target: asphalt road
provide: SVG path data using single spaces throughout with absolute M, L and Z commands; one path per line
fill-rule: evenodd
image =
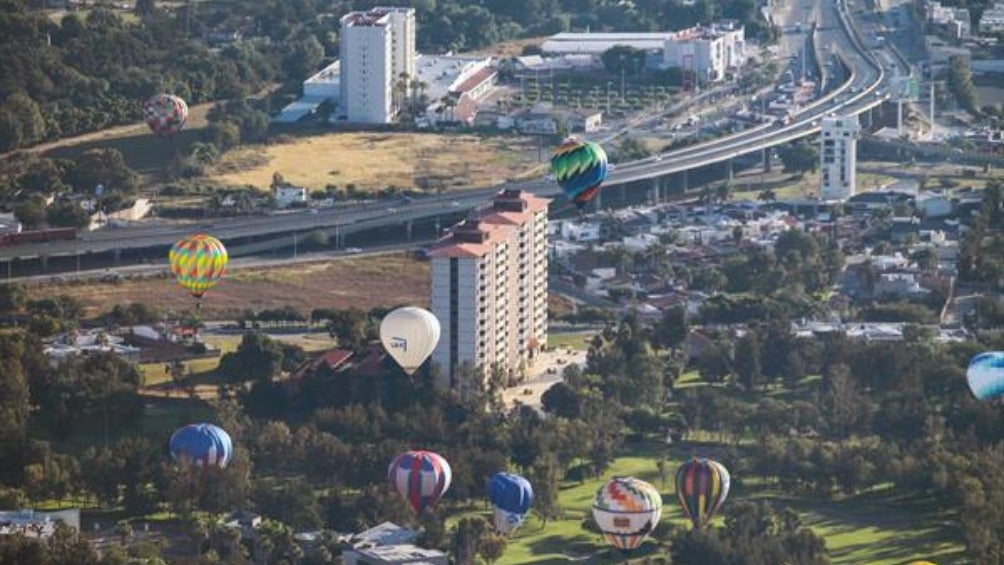
M 196 226 L 146 225 L 82 233 L 78 240 L 16 245 L 0 248 L 0 260 L 106 252 L 122 249 L 166 247 L 192 231 L 208 231 L 225 241 L 240 238 L 326 228 L 347 234 L 383 226 L 403 225 L 410 220 L 420 219 L 476 207 L 497 191 L 506 188 L 519 188 L 544 196 L 557 196 L 561 190 L 551 181 L 542 179 L 419 198 L 409 203 L 389 204 L 385 202 L 339 209 L 300 211 L 267 215 L 213 220 Z M 660 178 L 670 174 L 720 162 L 806 136 L 819 130 L 819 119 L 828 114 L 858 114 L 879 105 L 888 94 L 888 76 L 867 46 L 861 45 L 846 32 L 837 5 L 830 1 L 806 4 L 798 0 L 788 0 L 796 3 L 790 7 L 794 17 L 813 17 L 819 26 L 819 44 L 840 55 L 853 69 L 850 81 L 802 110 L 789 125 L 760 125 L 738 133 L 634 162 L 621 164 L 612 171 L 604 186 L 611 187 L 626 183 Z M 811 22 L 803 20 L 803 27 Z

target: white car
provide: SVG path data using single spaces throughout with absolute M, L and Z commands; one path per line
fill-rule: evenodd
M 451 207 L 459 207 L 461 204 L 457 201 L 451 201 L 450 204 Z
M 344 250 L 348 254 L 358 254 L 362 252 L 362 249 L 357 247 L 349 247 Z

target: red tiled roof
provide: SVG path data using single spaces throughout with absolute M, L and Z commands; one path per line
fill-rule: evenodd
M 484 82 L 497 75 L 497 71 L 490 67 L 485 67 L 480 69 L 466 79 L 452 91 L 456 93 L 465 93 L 476 88 Z
M 484 223 L 479 228 L 486 236 L 484 242 L 480 243 L 460 241 L 451 234 L 441 239 L 434 244 L 428 253 L 428 257 L 479 257 L 484 255 L 497 244 L 507 238 L 511 232 L 510 226 L 491 223 Z
M 317 359 L 314 364 L 315 368 L 323 363 L 327 365 L 329 369 L 334 370 L 338 368 L 353 356 L 353 352 L 348 350 L 338 349 L 333 349 L 326 352 Z

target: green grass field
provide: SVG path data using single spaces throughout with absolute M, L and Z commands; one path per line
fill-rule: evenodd
M 587 350 L 592 339 L 597 333 L 593 331 L 585 332 L 549 333 L 547 339 L 547 346 L 553 349 L 564 349 Z
M 938 513 L 937 509 L 918 501 L 896 498 L 884 491 L 876 491 L 837 501 L 785 497 L 775 490 L 764 490 L 762 485 L 745 486 L 739 481 L 733 489 L 729 501 L 747 498 L 769 498 L 798 511 L 806 524 L 825 537 L 833 563 L 853 565 L 901 565 L 915 559 L 933 560 L 941 565 L 964 562 L 958 531 L 950 518 Z M 634 454 L 618 458 L 600 480 L 564 482 L 558 499 L 566 517 L 544 524 L 534 516 L 514 533 L 500 564 L 555 564 L 575 561 L 591 564 L 622 563 L 648 555 L 661 554 L 655 543 L 648 541 L 632 555 L 624 556 L 607 548 L 599 536 L 582 528 L 581 522 L 590 512 L 592 498 L 602 483 L 615 475 L 629 475 L 651 482 L 663 493 L 664 506 L 663 519 L 684 527 L 687 523 L 677 505 L 672 479 L 675 468 L 691 454 L 691 447 L 686 445 L 667 448 L 655 443 L 632 447 Z M 660 479 L 656 464 L 660 455 L 666 453 L 667 459 L 665 483 Z M 721 525 L 720 517 L 715 523 Z

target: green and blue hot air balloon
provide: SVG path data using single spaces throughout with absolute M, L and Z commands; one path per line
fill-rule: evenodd
M 563 141 L 553 150 L 550 162 L 556 180 L 561 188 L 580 209 L 597 195 L 603 182 L 607 178 L 609 171 L 607 155 L 601 146 L 594 142 L 585 141 L 572 135 Z

